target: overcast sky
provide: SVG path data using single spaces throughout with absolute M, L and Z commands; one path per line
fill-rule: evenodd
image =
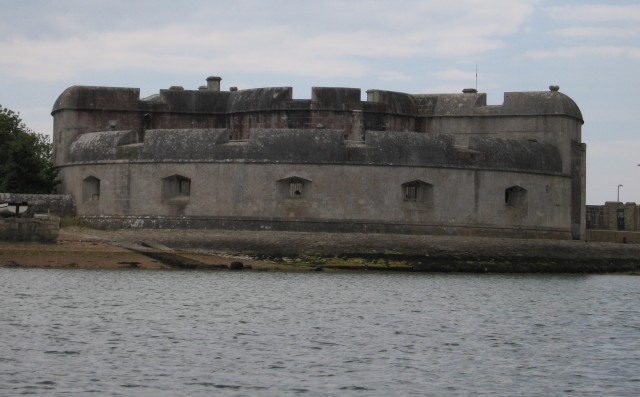
M 114 0 L 0 0 L 0 105 L 19 112 L 27 126 L 39 133 L 52 134 L 51 106 L 62 91 L 72 85 L 140 87 L 142 98 L 175 84 L 196 90 L 210 75 L 222 76 L 222 89 L 237 85 L 239 89 L 274 86 L 293 86 L 294 97 L 310 99 L 312 86 L 336 86 L 418 93 L 457 93 L 476 86 L 476 66 L 478 91 L 487 93 L 489 104 L 502 104 L 504 91 L 546 91 L 552 83 L 577 102 L 584 116 L 583 141 L 587 143 L 587 204 L 597 204 L 616 200 L 619 183 L 621 201 L 640 201 L 640 3 L 636 0 L 462 0 L 448 1 L 412 0 L 325 0 L 321 1 L 259 0 L 214 1 Z

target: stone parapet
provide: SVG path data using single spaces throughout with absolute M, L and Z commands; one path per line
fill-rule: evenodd
M 67 216 L 75 216 L 76 212 L 76 204 L 71 195 L 67 194 L 60 195 L 52 194 L 30 194 L 8 193 L 0 193 L 0 203 L 13 202 L 21 203 L 25 202 L 30 206 L 26 214 L 21 217 L 30 217 L 34 214 L 43 213 L 51 213 L 62 217 Z
M 0 241 L 23 242 L 56 243 L 59 235 L 59 230 L 60 218 L 52 215 L 37 215 L 33 218 L 8 218 L 0 219 Z

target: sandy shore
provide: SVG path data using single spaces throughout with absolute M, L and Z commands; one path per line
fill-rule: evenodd
M 129 269 L 133 268 L 156 269 L 225 269 L 241 263 L 243 267 L 258 270 L 378 270 L 425 271 L 516 272 L 640 272 L 640 245 L 571 241 L 400 235 L 308 233 L 262 231 L 194 230 L 128 230 L 106 231 L 85 228 L 71 227 L 61 229 L 57 244 L 12 243 L 0 242 L 0 267 L 35 267 L 99 269 Z
M 17 243 L 0 242 L 0 266 L 5 267 L 70 268 L 93 269 L 130 269 L 134 268 L 151 269 L 170 269 L 174 267 L 141 252 L 145 247 L 128 241 L 120 239 L 117 232 L 107 232 L 81 228 L 61 229 L 57 244 Z M 213 268 L 221 268 L 228 267 L 233 261 L 239 261 L 250 267 L 267 270 L 277 270 L 280 266 L 269 261 L 256 261 L 247 256 L 239 255 L 232 256 L 223 254 L 218 255 L 211 253 L 204 254 L 188 250 L 178 253 L 183 257 L 188 258 Z M 138 236 L 144 238 L 144 232 Z

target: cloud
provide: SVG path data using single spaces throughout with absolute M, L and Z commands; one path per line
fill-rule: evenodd
M 556 6 L 548 8 L 547 13 L 551 18 L 559 20 L 568 20 L 574 23 L 587 21 L 594 22 L 627 22 L 640 23 L 640 5 L 613 5 L 598 4 L 594 5 L 581 5 L 575 6 L 571 5 L 563 6 Z
M 611 160 L 615 158 L 622 159 L 626 159 L 627 163 L 634 165 L 640 163 L 640 157 L 636 148 L 640 147 L 640 138 L 633 138 L 631 139 L 619 139 L 611 141 L 600 142 L 596 145 L 589 145 L 589 156 L 595 159 Z
M 52 131 L 52 121 L 50 115 L 51 107 L 20 107 L 20 115 L 23 119 L 31 121 L 26 126 L 35 132 L 46 135 L 51 135 Z
M 613 56 L 620 57 L 627 57 L 635 59 L 640 59 L 640 47 L 624 46 L 580 46 L 578 47 L 569 47 L 550 50 L 536 50 L 528 51 L 524 54 L 531 58 L 537 59 L 539 60 L 553 58 L 566 58 L 602 56 L 603 57 L 609 57 Z
M 72 77 L 80 71 L 101 71 L 125 69 L 149 69 L 175 73 L 206 73 L 213 69 L 223 71 L 234 70 L 258 72 L 270 72 L 293 73 L 299 75 L 358 75 L 366 72 L 367 68 L 364 63 L 343 57 L 349 49 L 337 50 L 335 54 L 317 43 L 309 52 L 304 41 L 291 41 L 286 39 L 291 35 L 282 29 L 249 30 L 234 34 L 222 31 L 199 32 L 193 30 L 189 32 L 181 26 L 159 29 L 150 29 L 133 32 L 93 34 L 82 37 L 73 37 L 62 40 L 45 40 L 35 41 L 22 38 L 9 43 L 0 43 L 0 52 L 13 56 L 0 58 L 0 69 L 7 74 L 30 79 L 58 80 Z M 198 41 L 192 40 L 194 36 L 201 37 Z
M 330 1 L 312 4 L 280 0 L 273 6 L 267 6 L 262 2 L 246 1 L 213 10 L 208 2 L 195 2 L 189 20 L 182 22 L 172 14 L 160 15 L 165 2 L 151 8 L 134 24 L 126 17 L 123 22 L 113 17 L 115 26 L 104 25 L 111 15 L 105 14 L 93 28 L 88 22 L 96 20 L 97 15 L 73 14 L 52 8 L 48 34 L 31 35 L 18 29 L 0 38 L 0 69 L 4 79 L 18 77 L 36 81 L 69 79 L 83 73 L 126 70 L 149 70 L 181 74 L 235 71 L 255 73 L 275 73 L 302 76 L 338 76 L 342 77 L 377 76 L 383 79 L 406 79 L 404 72 L 391 70 L 385 65 L 374 67 L 371 61 L 383 62 L 387 60 L 436 58 L 453 59 L 489 52 L 504 47 L 507 37 L 517 31 L 533 12 L 533 0 L 501 0 L 488 3 L 473 0 L 445 3 L 414 1 Z M 215 24 L 210 18 L 215 14 Z
M 378 78 L 383 81 L 407 81 L 411 80 L 411 76 L 401 72 L 389 70 L 385 70 L 378 73 Z
M 566 28 L 558 29 L 551 32 L 553 34 L 559 36 L 573 38 L 580 38 L 584 37 L 595 38 L 620 38 L 627 39 L 634 36 L 638 36 L 640 33 L 640 28 L 636 27 L 568 27 Z
M 640 146 L 640 138 L 621 139 L 587 145 L 587 158 L 589 162 L 587 169 L 587 187 L 590 204 L 599 204 L 616 199 L 617 184 L 625 186 L 620 190 L 621 201 L 635 201 L 640 203 L 640 185 L 636 182 L 640 176 L 640 158 L 636 149 Z
M 546 15 L 560 26 L 549 30 L 550 35 L 561 38 L 564 47 L 541 50 L 530 51 L 525 54 L 529 57 L 536 59 L 590 57 L 624 57 L 634 59 L 640 59 L 640 48 L 637 39 L 640 34 L 640 5 L 623 5 L 594 4 L 590 5 L 565 5 L 546 8 Z M 589 44 L 585 45 L 586 38 Z
M 475 70 L 471 71 L 464 71 L 457 69 L 447 69 L 449 70 L 444 70 L 434 73 L 435 76 L 441 79 L 446 80 L 464 80 L 473 81 L 476 75 Z

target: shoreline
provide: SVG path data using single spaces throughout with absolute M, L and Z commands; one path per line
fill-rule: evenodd
M 264 271 L 379 271 L 497 273 L 611 273 L 640 274 L 640 245 L 560 240 L 530 240 L 499 238 L 337 233 L 311 233 L 260 231 L 138 229 L 106 231 L 80 227 L 60 228 L 58 243 L 51 244 L 0 242 L 0 267 L 29 268 L 128 269 L 186 269 L 217 270 L 234 268 Z

